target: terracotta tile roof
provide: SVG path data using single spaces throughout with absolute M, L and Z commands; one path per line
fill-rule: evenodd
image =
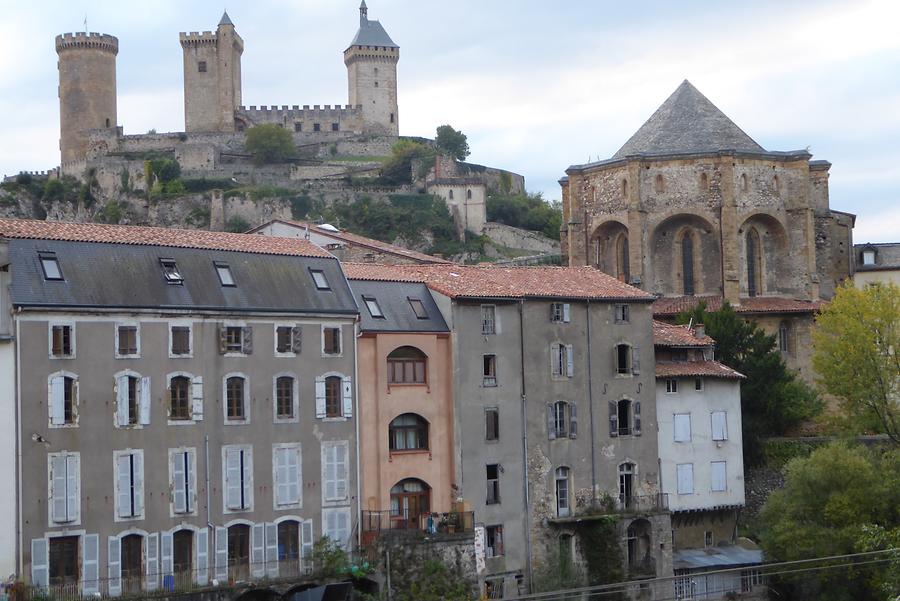
M 451 261 L 415 251 L 363 236 L 346 231 L 333 231 L 316 224 L 300 221 L 280 219 L 276 219 L 251 230 L 247 233 L 253 233 L 273 222 L 277 222 L 301 228 L 309 228 L 319 234 L 337 240 L 341 240 L 350 244 L 373 248 L 385 253 L 402 257 L 424 263 L 452 263 Z
M 656 378 L 685 377 L 708 377 L 732 379 L 745 379 L 744 375 L 716 361 L 683 361 L 681 362 L 661 361 L 656 362 Z
M 825 304 L 821 301 L 810 301 L 776 297 L 751 297 L 740 299 L 740 304 L 734 304 L 733 307 L 737 313 L 755 314 L 760 313 L 813 313 L 819 311 Z M 722 296 L 679 296 L 677 297 L 661 297 L 653 305 L 653 312 L 655 316 L 674 316 L 683 311 L 691 309 L 703 300 L 706 304 L 707 310 L 715 311 L 721 308 L 724 300 Z
M 694 333 L 685 325 L 674 325 L 654 320 L 653 323 L 653 337 L 655 346 L 680 347 L 700 347 L 700 348 L 713 346 L 716 342 L 710 337 L 705 335 L 701 338 L 696 337 Z
M 44 239 L 52 240 L 203 249 L 294 256 L 332 258 L 330 254 L 305 240 L 199 230 L 188 230 L 153 227 L 39 221 L 35 220 L 0 219 L 0 238 Z
M 424 282 L 430 289 L 450 297 L 487 298 L 558 298 L 651 301 L 654 296 L 624 283 L 592 267 L 527 267 L 467 266 L 448 264 L 386 266 L 382 265 L 345 263 L 344 268 L 348 278 L 357 280 L 408 281 Z

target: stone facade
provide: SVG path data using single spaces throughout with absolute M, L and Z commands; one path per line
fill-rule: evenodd
M 243 51 L 243 40 L 236 32 L 233 24 L 225 12 L 215 32 L 199 32 L 181 33 L 179 37 L 183 49 L 185 116 L 185 131 L 233 131 L 235 127 L 235 108 L 241 104 L 241 55 Z

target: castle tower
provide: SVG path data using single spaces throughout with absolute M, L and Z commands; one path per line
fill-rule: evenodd
M 362 107 L 364 123 L 369 130 L 388 134 L 399 135 L 399 124 L 397 93 L 397 63 L 399 59 L 399 47 L 391 39 L 378 21 L 368 19 L 365 0 L 360 5 L 360 25 L 355 37 L 344 53 L 344 62 L 348 69 L 349 104 Z
M 180 33 L 180 42 L 183 50 L 185 115 L 185 132 L 234 132 L 234 115 L 241 102 L 241 57 L 243 50 L 243 40 L 236 32 L 233 23 L 225 11 L 215 32 L 201 32 Z
M 88 130 L 115 127 L 117 123 L 116 72 L 116 56 L 118 52 L 118 41 L 116 37 L 98 33 L 77 32 L 60 35 L 55 38 L 55 45 L 58 56 L 60 112 L 60 141 L 61 161 L 65 163 L 84 158 L 88 147 Z

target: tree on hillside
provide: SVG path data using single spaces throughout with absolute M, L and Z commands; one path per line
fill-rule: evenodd
M 245 150 L 252 155 L 254 163 L 258 165 L 284 162 L 295 155 L 297 151 L 290 132 L 276 124 L 262 124 L 249 128 L 246 133 Z
M 434 158 L 435 154 L 434 150 L 421 142 L 405 139 L 401 139 L 396 142 L 392 148 L 392 156 L 382 165 L 381 176 L 382 182 L 389 185 L 409 184 L 412 180 L 412 164 L 414 160 L 419 159 L 426 161 Z
M 900 488 L 900 451 L 895 449 L 883 454 L 842 443 L 834 443 L 813 452 L 809 457 L 792 459 L 785 468 L 785 486 L 770 495 L 761 514 L 761 545 L 768 561 L 787 561 L 846 554 L 867 550 L 889 549 L 900 533 L 900 508 L 896 501 L 896 493 Z M 895 598 L 900 592 L 894 570 L 896 561 L 851 569 L 830 570 L 784 577 L 770 583 L 783 599 L 811 599 L 829 601 L 871 601 Z
M 707 334 L 716 341 L 716 359 L 748 377 L 741 384 L 742 423 L 744 459 L 750 465 L 762 462 L 761 438 L 783 434 L 790 428 L 818 414 L 822 406 L 814 390 L 798 379 L 786 365 L 776 348 L 776 337 L 767 334 L 753 322 L 747 322 L 736 313 L 729 303 L 725 302 L 719 311 L 708 312 L 704 303 L 678 316 L 678 323 L 687 323 L 691 320 L 704 324 Z
M 853 431 L 875 431 L 886 434 L 896 444 L 900 445 L 900 287 L 893 284 L 872 285 L 860 290 L 848 282 L 838 289 L 835 296 L 817 318 L 817 327 L 813 332 L 813 364 L 824 391 L 838 398 L 844 413 L 843 422 Z
M 549 202 L 545 200 L 540 192 L 536 193 L 508 194 L 492 194 L 486 201 L 486 212 L 488 221 L 497 222 L 520 228 L 538 232 L 551 239 L 558 240 L 562 221 L 562 215 L 561 204 L 557 201 Z
M 441 153 L 454 158 L 459 161 L 464 160 L 470 153 L 466 135 L 449 125 L 442 125 L 437 128 L 436 133 L 435 144 L 437 148 Z

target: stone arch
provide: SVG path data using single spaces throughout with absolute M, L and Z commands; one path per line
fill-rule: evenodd
M 590 240 L 591 255 L 590 262 L 596 268 L 624 282 L 630 281 L 631 264 L 628 239 L 629 233 L 628 227 L 620 221 L 609 220 L 595 228 Z
M 627 527 L 626 534 L 627 564 L 630 572 L 641 571 L 653 571 L 652 525 L 647 519 L 639 518 L 631 522 Z
M 651 237 L 650 258 L 653 277 L 652 291 L 666 295 L 693 295 L 721 293 L 721 252 L 720 241 L 717 229 L 709 220 L 697 214 L 679 213 L 662 220 L 654 229 Z
M 782 223 L 774 216 L 763 213 L 757 213 L 745 219 L 738 231 L 740 255 L 740 283 L 742 296 L 759 296 L 776 294 L 791 291 L 788 283 L 791 265 L 787 232 Z

